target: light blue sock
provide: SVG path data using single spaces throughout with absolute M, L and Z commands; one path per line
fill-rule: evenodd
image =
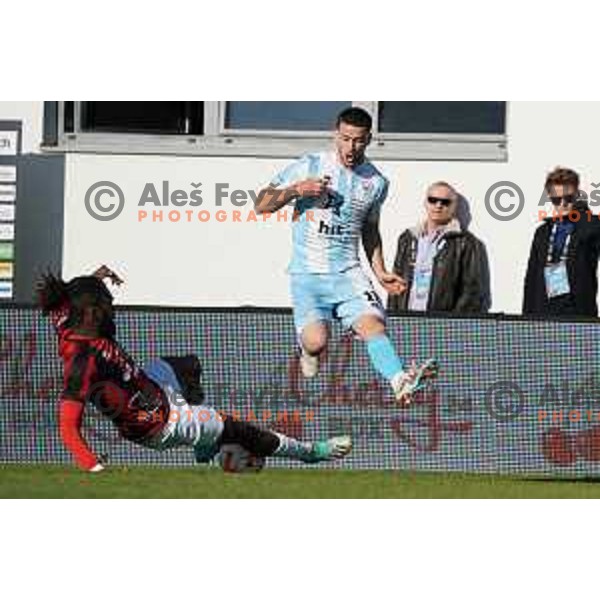
M 404 364 L 397 354 L 391 341 L 386 334 L 380 334 L 366 340 L 367 349 L 372 363 L 374 367 L 382 376 L 388 380 L 392 380 L 392 378 L 404 369 Z

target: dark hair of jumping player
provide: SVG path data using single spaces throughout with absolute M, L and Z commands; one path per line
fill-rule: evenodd
M 344 110 L 337 116 L 336 126 L 338 129 L 342 123 L 356 127 L 364 128 L 370 131 L 372 128 L 372 117 L 367 111 L 359 107 L 350 107 Z

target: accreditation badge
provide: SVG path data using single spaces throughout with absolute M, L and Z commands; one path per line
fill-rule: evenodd
M 416 269 L 414 279 L 414 290 L 415 298 L 420 301 L 427 301 L 429 297 L 429 292 L 432 279 L 432 268 L 427 269 Z
M 565 295 L 570 293 L 570 288 L 567 270 L 565 261 L 560 262 L 555 264 L 547 265 L 544 272 L 545 276 L 546 290 L 548 298 L 553 298 L 559 296 Z

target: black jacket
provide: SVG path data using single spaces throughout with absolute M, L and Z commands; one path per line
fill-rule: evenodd
M 547 297 L 544 270 L 548 257 L 548 248 L 553 227 L 556 222 L 549 216 L 537 229 L 532 243 L 524 286 L 523 314 L 579 316 L 597 316 L 598 312 L 596 299 L 598 286 L 597 279 L 597 271 L 600 248 L 600 221 L 597 215 L 591 214 L 587 202 L 581 201 L 575 204 L 575 208 L 580 214 L 580 220 L 576 222 L 569 246 L 566 260 L 571 294 L 550 299 Z
M 445 243 L 434 259 L 432 280 L 427 310 L 432 311 L 463 313 L 487 312 L 490 306 L 489 271 L 487 256 L 484 244 L 470 232 L 461 229 L 457 221 L 453 221 L 450 230 L 444 234 Z M 407 310 L 414 276 L 414 262 L 418 240 L 419 229 L 408 229 L 399 236 L 393 271 L 409 282 L 406 293 L 388 298 L 388 310 L 392 312 Z

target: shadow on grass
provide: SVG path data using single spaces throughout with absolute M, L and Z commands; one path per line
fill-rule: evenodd
M 561 483 L 576 484 L 580 483 L 595 484 L 600 484 L 600 476 L 572 477 L 550 476 L 526 476 L 528 477 L 514 478 L 515 481 L 527 482 L 532 481 L 532 482 L 553 483 Z

